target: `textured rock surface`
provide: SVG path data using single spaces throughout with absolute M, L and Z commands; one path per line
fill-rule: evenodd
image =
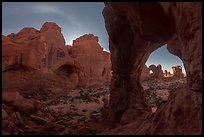
M 164 9 L 167 15 L 171 16 L 171 17 L 176 29 L 176 31 L 171 39 L 168 43 L 167 49 L 173 54 L 177 55 L 182 61 L 183 61 L 186 72 L 188 83 L 188 84 L 191 88 L 192 89 L 198 91 L 202 91 L 202 59 L 202 28 L 202 24 L 201 17 L 202 7 L 201 3 L 197 2 L 177 3 L 171 3 L 161 2 L 160 4 Z
M 143 91 L 140 84 L 140 77 L 143 66 L 150 54 L 159 47 L 167 43 L 168 50 L 173 54 L 181 58 L 184 64 L 187 74 L 188 84 L 191 89 L 201 92 L 202 90 L 201 82 L 202 78 L 201 39 L 201 3 L 144 3 L 105 3 L 103 14 L 105 21 L 106 28 L 110 38 L 109 42 L 110 46 L 111 56 L 113 75 L 110 90 L 110 102 L 106 113 L 104 114 L 106 119 L 114 125 L 118 122 L 123 123 L 133 121 L 137 124 L 133 126 L 135 132 L 129 134 L 144 133 L 137 130 L 137 127 L 144 130 L 146 128 L 145 121 L 143 124 L 144 119 L 148 114 L 150 110 L 148 108 L 143 97 Z M 179 133 L 180 134 L 185 134 L 185 130 L 192 134 L 201 134 L 200 130 L 194 131 L 193 126 L 196 129 L 201 127 L 199 122 L 200 117 L 192 124 L 191 122 L 183 123 L 182 122 L 175 125 L 168 130 L 169 126 L 162 126 L 162 128 L 158 128 L 155 132 L 145 132 L 151 134 L 168 134 L 169 130 L 173 134 Z M 168 113 L 167 108 L 171 107 L 172 109 L 176 109 L 179 104 L 171 105 L 171 100 L 179 101 L 181 98 L 179 91 L 173 98 L 173 99 L 166 101 L 168 102 L 162 110 L 158 109 L 158 112 L 163 113 Z M 181 118 L 176 114 L 172 122 L 167 117 L 159 119 L 155 121 L 155 125 L 157 124 L 161 126 L 164 122 L 176 123 L 177 119 Z M 194 108 L 188 105 L 188 100 L 182 100 L 183 102 L 181 108 L 186 107 L 186 111 L 182 111 L 183 115 L 191 115 L 192 111 Z M 192 117 L 187 116 L 185 121 L 195 121 Z M 133 77 L 132 71 L 137 72 Z M 197 113 L 200 113 L 200 110 L 196 109 Z M 187 90 L 182 92 L 188 92 Z M 181 127 L 188 126 L 185 128 Z
M 51 84 L 49 80 L 53 77 L 58 80 L 58 86 L 62 86 L 66 82 L 75 85 L 76 83 L 68 81 L 72 78 L 65 80 L 53 72 L 58 70 L 61 66 L 66 65 L 74 66 L 74 60 L 69 56 L 67 48 L 66 48 L 64 39 L 61 33 L 61 29 L 54 23 L 46 22 L 42 27 L 40 31 L 33 28 L 25 28 L 16 34 L 11 34 L 6 37 L 3 37 L 3 44 L 2 48 L 3 52 L 2 58 L 3 66 L 3 90 L 15 91 L 22 92 L 37 92 L 35 91 L 43 92 L 46 88 L 46 86 Z
M 109 53 L 105 52 L 101 47 L 98 42 L 98 37 L 91 34 L 87 34 L 80 37 L 73 41 L 73 45 L 70 49 L 69 51 L 70 55 L 71 56 L 79 63 L 81 67 L 81 71 L 83 72 L 83 76 L 81 76 L 82 84 L 83 85 L 84 85 L 87 87 L 97 86 L 107 84 L 110 82 L 110 67 L 111 65 L 109 57 Z
M 61 28 L 55 23 L 49 22 L 43 24 L 42 29 L 38 30 L 31 28 L 25 28 L 20 31 L 16 34 L 11 34 L 7 36 L 2 36 L 2 47 L 3 53 L 2 57 L 3 81 L 3 91 L 14 91 L 31 94 L 34 93 L 44 94 L 44 96 L 58 93 L 70 88 L 92 86 L 99 86 L 111 83 L 110 82 L 110 62 L 109 53 L 105 53 L 98 43 L 98 37 L 91 35 L 86 35 L 79 38 L 75 40 L 73 46 L 65 46 L 65 41 L 63 36 L 61 32 Z
M 162 11 L 162 7 L 158 4 L 154 4 L 150 7 L 145 6 L 145 4 L 141 5 L 140 11 L 134 9 L 138 6 L 130 3 L 106 3 L 106 6 L 103 12 L 105 19 L 106 28 L 110 37 L 109 43 L 110 45 L 111 57 L 113 74 L 111 83 L 111 87 L 110 103 L 109 108 L 110 112 L 107 112 L 107 118 L 113 123 L 117 123 L 121 118 L 123 122 L 127 122 L 132 120 L 136 118 L 138 119 L 147 113 L 150 109 L 145 102 L 142 91 L 142 88 L 140 84 L 140 77 L 142 69 L 147 59 L 151 52 L 155 50 L 163 44 L 169 39 L 172 32 L 171 25 L 168 20 L 168 17 Z M 155 19 L 150 21 L 149 17 L 150 16 Z M 144 20 L 142 26 L 141 23 L 140 18 Z M 150 27 L 152 23 L 156 25 L 154 27 Z M 135 75 L 131 75 L 134 70 L 136 73 Z M 141 18 L 139 13 L 139 12 L 143 12 Z M 149 12 L 152 15 L 148 15 Z
M 202 100 L 201 93 L 197 92 L 195 92 L 188 87 L 184 86 L 170 92 L 170 95 L 168 101 L 163 102 L 159 107 L 156 112 L 148 115 L 144 121 L 138 124 L 137 121 L 132 121 L 132 122 L 128 124 L 123 126 L 119 126 L 116 128 L 109 130 L 107 130 L 100 134 L 107 134 L 111 135 L 112 134 L 125 135 L 129 134 L 133 135 L 137 134 L 150 135 L 154 134 L 165 135 L 176 135 L 174 134 L 183 135 L 198 135 L 202 133 Z
M 30 114 L 34 113 L 34 104 L 32 100 L 28 99 L 26 99 L 17 92 L 3 92 L 3 93 L 2 97 L 4 102 L 10 103 L 20 111 L 25 114 Z
M 162 67 L 159 63 L 159 65 L 157 65 L 158 73 L 158 78 L 163 78 L 163 72 Z
M 141 81 L 142 81 L 146 80 L 150 78 L 150 70 L 149 69 L 145 64 L 142 70 L 141 77 Z
M 152 123 L 153 123 L 150 127 L 150 134 L 167 134 L 165 133 L 172 134 L 187 134 L 185 135 L 192 134 L 201 134 L 202 130 L 202 97 L 201 93 L 194 92 L 193 90 L 189 90 L 191 89 L 185 85 L 184 87 L 177 89 L 170 95 L 169 100 L 167 103 L 162 104 L 154 116 L 153 119 Z
M 176 77 L 183 77 L 183 75 L 181 66 L 173 66 L 172 68 L 173 72 L 173 76 Z
M 8 116 L 7 112 L 3 109 L 2 110 L 2 120 L 8 117 Z
M 156 79 L 154 78 L 163 78 L 163 73 L 161 65 L 158 65 L 157 67 L 154 65 L 150 65 L 149 68 L 150 71 L 151 69 L 153 73 L 150 75 L 150 78 Z
M 19 93 L 15 92 L 7 92 L 2 95 L 5 97 L 2 103 L 2 134 L 15 135 L 29 135 L 27 134 L 37 135 L 41 134 L 45 135 L 49 134 L 62 135 L 68 134 L 77 135 L 81 134 L 85 135 L 94 135 L 102 131 L 104 127 L 101 128 L 100 124 L 101 118 L 101 113 L 103 110 L 103 106 L 108 103 L 109 94 L 109 90 L 108 86 L 103 86 L 105 87 L 87 89 L 83 88 L 70 90 L 62 94 L 58 94 L 54 95 L 46 101 L 40 100 L 36 100 L 31 97 L 27 97 L 23 98 Z M 16 101 L 16 98 L 21 98 L 21 100 L 33 100 L 34 102 L 35 109 L 34 113 L 27 115 L 21 111 L 18 110 L 16 106 L 11 102 Z M 5 99 L 10 102 L 11 103 L 6 102 Z M 6 97 L 5 95 L 11 95 Z M 25 103 L 21 105 L 26 105 Z

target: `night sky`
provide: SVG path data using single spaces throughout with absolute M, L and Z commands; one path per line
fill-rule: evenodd
M 44 23 L 45 22 L 54 22 L 58 24 L 62 28 L 62 32 L 64 36 L 67 45 L 72 45 L 72 40 L 73 40 L 85 34 L 93 34 L 99 37 L 99 41 L 100 45 L 105 49 L 103 50 L 109 51 L 108 44 L 108 35 L 106 31 L 105 26 L 104 19 L 102 15 L 102 11 L 104 7 L 104 3 L 102 2 L 43 2 L 3 2 L 2 7 L 2 34 L 7 35 L 11 33 L 15 33 L 19 32 L 22 28 L 27 27 L 33 27 L 39 30 Z M 165 45 L 152 53 L 146 63 L 147 66 L 154 64 L 156 65 L 161 64 L 163 70 L 167 70 L 172 73 L 171 67 L 174 65 L 181 65 L 183 69 L 183 73 L 185 71 L 183 65 L 182 61 L 177 57 L 169 53 Z

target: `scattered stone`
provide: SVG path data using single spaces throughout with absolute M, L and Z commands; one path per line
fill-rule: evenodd
M 42 125 L 47 123 L 47 120 L 41 117 L 36 116 L 32 115 L 30 115 L 31 118 L 37 122 L 37 124 L 38 124 Z
M 32 99 L 34 104 L 35 112 L 37 110 L 41 110 L 43 106 L 42 102 L 38 100 L 34 99 Z
M 19 112 L 15 112 L 16 117 L 20 125 L 20 126 L 25 127 L 25 123 L 23 121 L 21 116 Z
M 55 126 L 54 130 L 56 131 L 60 131 L 66 128 L 66 127 L 60 124 L 55 124 Z
M 32 100 L 31 99 L 27 99 L 22 96 L 17 92 L 3 92 L 3 97 L 2 97 L 4 102 L 11 103 L 13 103 L 11 104 L 22 112 L 27 115 L 35 113 L 34 112 L 34 104 Z
M 7 112 L 3 109 L 2 110 L 2 120 L 7 118 L 8 116 Z

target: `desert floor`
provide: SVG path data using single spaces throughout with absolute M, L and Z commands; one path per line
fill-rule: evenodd
M 20 112 L 16 111 L 10 103 L 3 101 L 2 106 L 2 134 L 44 134 L 49 135 L 53 134 L 55 135 L 78 134 L 87 134 L 92 135 L 101 133 L 106 127 L 102 124 L 102 120 L 101 118 L 104 107 L 108 105 L 109 95 L 110 95 L 108 86 L 105 87 L 96 88 L 88 89 L 76 89 L 64 92 L 43 100 L 36 95 L 31 95 L 24 97 L 26 98 L 35 100 L 39 104 L 34 114 L 30 115 L 25 115 Z M 149 104 L 152 108 L 152 113 L 154 113 L 163 100 L 167 100 L 170 92 L 174 89 L 180 86 L 181 84 L 186 83 L 186 78 L 164 78 L 162 79 L 156 79 L 148 80 L 141 82 L 145 92 L 145 96 Z

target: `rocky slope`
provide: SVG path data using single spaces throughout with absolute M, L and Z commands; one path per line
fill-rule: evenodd
M 34 98 L 36 97 L 32 95 L 26 96 L 21 95 L 17 92 L 3 92 L 2 113 L 2 131 L 3 135 L 37 135 L 41 134 L 46 135 L 56 135 L 79 134 L 96 134 L 102 131 L 102 129 L 97 127 L 97 123 L 101 120 L 101 112 L 103 112 L 103 108 L 107 105 L 109 97 L 109 91 L 108 87 L 102 87 L 98 88 L 86 89 L 77 88 L 79 89 L 68 90 L 65 92 L 53 96 L 49 99 L 45 100 L 39 100 Z

